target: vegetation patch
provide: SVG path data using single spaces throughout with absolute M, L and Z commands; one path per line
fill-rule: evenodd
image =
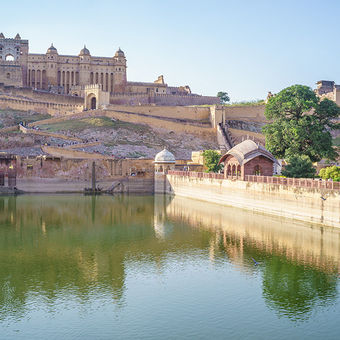
M 118 120 L 113 120 L 110 118 L 103 116 L 98 117 L 93 117 L 74 120 L 70 120 L 49 124 L 43 125 L 42 127 L 43 129 L 51 132 L 64 131 L 79 131 L 92 128 L 99 129 L 118 129 L 122 128 L 130 130 L 141 133 L 147 132 L 151 130 L 149 127 L 141 124 L 135 124 Z
M 334 139 L 333 140 L 333 145 L 336 146 L 340 147 L 340 136 L 339 136 Z
M 41 120 L 43 120 L 51 118 L 52 117 L 48 114 L 43 114 L 35 112 L 28 111 L 10 110 L 0 110 L 0 126 L 2 127 L 6 127 L 16 125 L 20 123 L 20 122 L 24 122 L 29 123 Z

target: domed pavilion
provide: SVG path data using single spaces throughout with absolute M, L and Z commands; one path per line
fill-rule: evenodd
M 169 151 L 165 148 L 155 156 L 154 165 L 155 163 L 155 171 L 158 172 L 163 173 L 167 173 L 168 170 L 174 170 L 176 161 L 175 156 Z

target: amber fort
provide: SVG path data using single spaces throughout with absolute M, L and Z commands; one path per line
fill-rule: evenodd
M 2 32 L 0 38 L 0 82 L 6 85 L 36 89 L 53 93 L 85 97 L 86 87 L 90 85 L 95 85 L 107 94 L 103 96 L 105 103 L 137 105 L 154 103 L 160 105 L 188 105 L 215 104 L 219 103 L 218 98 L 192 94 L 189 86 L 170 86 L 166 84 L 162 75 L 153 82 L 136 82 L 127 80 L 127 60 L 124 52 L 119 47 L 113 56 L 107 57 L 93 56 L 85 45 L 76 56 L 59 54 L 57 48 L 51 44 L 45 54 L 30 53 L 28 40 L 24 39 L 18 34 L 13 38 L 6 38 Z M 98 104 L 90 97 L 89 108 L 98 108 Z

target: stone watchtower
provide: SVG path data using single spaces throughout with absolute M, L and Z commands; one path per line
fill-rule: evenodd
M 114 92 L 120 93 L 124 92 L 126 83 L 127 82 L 126 69 L 126 58 L 124 52 L 119 48 L 116 52 L 113 58 L 114 60 L 115 65 L 115 69 Z
M 165 148 L 155 156 L 154 164 L 155 166 L 155 177 L 154 189 L 155 193 L 159 193 L 162 194 L 166 193 L 166 174 L 167 174 L 169 170 L 174 170 L 176 161 L 175 156 Z
M 58 78 L 58 70 L 57 66 L 58 58 L 58 54 L 57 49 L 53 46 L 53 42 L 50 47 L 48 49 L 46 53 L 46 70 L 44 70 L 40 72 L 41 76 L 41 86 L 44 90 L 45 89 L 47 85 L 53 84 L 57 84 L 58 81 L 57 76 Z
M 5 85 L 18 86 L 22 87 L 27 85 L 27 73 L 28 51 L 28 40 L 22 40 L 19 34 L 16 35 L 15 38 L 7 38 L 0 32 L 0 83 L 4 83 Z

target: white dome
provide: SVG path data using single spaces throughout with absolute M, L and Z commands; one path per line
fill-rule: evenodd
M 175 163 L 175 156 L 170 152 L 166 149 L 165 148 L 155 156 L 154 164 L 155 163 Z

